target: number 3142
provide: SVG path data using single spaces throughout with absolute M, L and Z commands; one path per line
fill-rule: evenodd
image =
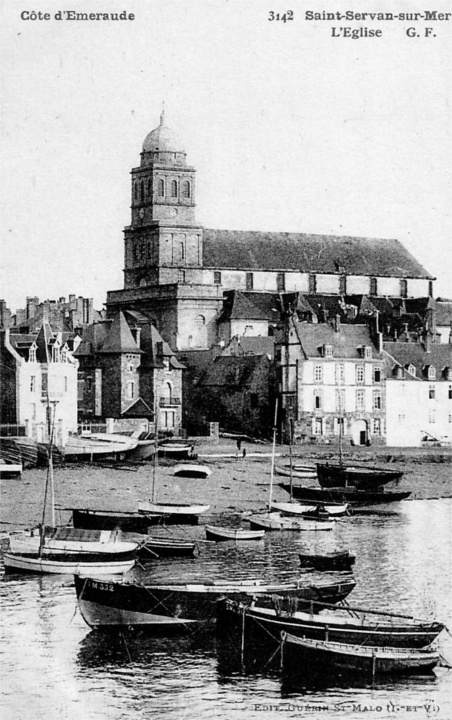
M 269 11 L 268 21 L 278 21 L 286 23 L 288 21 L 292 21 L 294 18 L 294 14 L 292 10 L 289 10 L 283 13 L 277 13 L 273 11 Z

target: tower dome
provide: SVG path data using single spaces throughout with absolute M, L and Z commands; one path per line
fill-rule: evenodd
M 178 153 L 183 152 L 182 145 L 174 133 L 166 124 L 164 111 L 162 111 L 159 126 L 150 132 L 146 137 L 143 144 L 143 152 L 165 152 Z

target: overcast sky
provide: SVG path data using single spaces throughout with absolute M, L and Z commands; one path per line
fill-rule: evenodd
M 436 279 L 435 296 L 452 296 L 451 189 L 452 146 L 451 138 L 452 23 L 429 23 L 437 37 L 407 38 L 405 31 L 413 22 L 361 23 L 367 27 L 383 29 L 383 38 L 357 39 L 331 38 L 331 27 L 359 27 L 360 23 L 306 21 L 303 13 L 318 4 L 293 3 L 294 20 L 285 24 L 267 19 L 273 4 L 247 0 L 160 0 L 108 2 L 74 0 L 69 6 L 81 12 L 126 10 L 137 18 L 132 22 L 21 21 L 21 6 L 14 0 L 5 0 L 1 25 L 2 65 L 2 123 L 3 143 L 1 208 L 0 295 L 13 310 L 24 305 L 27 294 L 56 299 L 71 294 L 94 297 L 96 307 L 101 308 L 107 291 L 123 287 L 123 227 L 130 222 L 130 168 L 137 166 L 145 134 L 158 125 L 163 99 L 168 123 L 180 137 L 190 163 L 197 168 L 197 220 L 206 227 L 229 229 L 290 231 L 398 238 Z M 422 0 L 393 0 L 381 9 L 395 11 L 425 11 Z M 338 1 L 326 10 L 365 9 L 363 3 Z M 45 0 L 38 8 L 53 14 L 64 7 L 59 2 Z M 449 10 L 448 4 L 439 2 L 434 8 Z M 416 30 L 422 35 L 426 23 L 419 23 Z M 377 1 L 366 9 L 380 9 Z

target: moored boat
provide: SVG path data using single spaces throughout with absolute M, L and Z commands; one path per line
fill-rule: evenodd
M 301 578 L 293 582 L 267 583 L 258 580 L 242 581 L 169 582 L 164 584 L 150 584 L 144 585 L 126 581 L 103 581 L 95 578 L 75 575 L 75 586 L 79 608 L 86 623 L 93 628 L 145 627 L 150 630 L 175 629 L 183 630 L 195 623 L 215 622 L 216 612 L 215 601 L 224 596 L 238 600 L 247 597 L 267 597 L 275 593 L 289 597 L 302 598 L 306 601 L 330 598 L 330 602 L 338 602 L 349 594 L 356 584 L 352 577 L 315 583 Z
M 263 528 L 266 530 L 279 531 L 325 531 L 332 530 L 334 526 L 334 522 L 319 520 L 311 520 L 303 518 L 295 519 L 277 512 L 269 512 L 259 515 L 253 515 L 249 517 L 250 528 Z
M 350 570 L 356 559 L 348 550 L 340 551 L 336 551 L 325 553 L 299 553 L 300 562 L 303 567 L 307 567 L 322 571 L 339 571 Z
M 158 446 L 158 452 L 159 456 L 177 459 L 182 459 L 189 458 L 191 454 L 191 447 L 190 443 L 184 442 L 179 442 L 163 441 Z
M 349 465 L 340 462 L 336 464 L 324 463 L 317 463 L 317 475 L 320 486 L 324 488 L 351 487 L 355 487 L 364 490 L 375 490 L 392 481 L 398 480 L 403 476 L 403 472 L 398 470 L 388 470 L 383 468 L 355 465 Z
M 317 468 L 312 466 L 294 465 L 291 468 L 290 465 L 283 466 L 275 466 L 275 473 L 282 476 L 291 476 L 295 478 L 300 478 L 313 479 L 317 478 Z
M 118 434 L 98 433 L 94 433 L 89 435 L 69 435 L 66 443 L 64 447 L 58 448 L 66 461 L 87 460 L 94 460 L 112 456 L 126 457 L 127 452 L 135 448 L 138 444 L 138 440 L 129 436 L 125 436 Z
M 178 477 L 197 478 L 205 478 L 209 477 L 212 473 L 211 469 L 205 465 L 201 465 L 196 463 L 191 464 L 187 464 L 179 465 L 174 468 L 173 474 Z
M 104 554 L 94 554 L 77 551 L 73 553 L 67 551 L 63 553 L 45 550 L 41 553 L 26 553 L 22 554 L 9 552 L 5 552 L 3 557 L 4 561 L 5 572 L 21 572 L 45 574 L 64 574 L 93 573 L 97 575 L 107 574 L 105 575 L 121 574 L 130 570 L 135 565 L 135 553 L 122 557 L 118 555 L 111 556 Z
M 171 522 L 176 522 L 182 524 L 197 524 L 199 520 L 199 516 L 207 511 L 211 505 L 170 503 L 158 503 L 147 501 L 138 504 L 138 512 L 143 513 L 149 516 L 164 518 L 166 523 Z
M 422 648 L 430 645 L 444 629 L 442 623 L 416 619 L 408 616 L 380 611 L 349 607 L 325 607 L 324 603 L 312 602 L 309 609 L 298 610 L 297 605 L 303 607 L 307 605 L 296 598 L 283 598 L 274 595 L 264 607 L 258 598 L 250 603 L 228 599 L 219 600 L 217 609 L 219 629 L 239 634 L 250 647 L 255 645 L 259 647 L 264 640 L 279 644 L 282 631 L 301 637 L 319 640 L 368 646 Z
M 0 478 L 16 478 L 21 476 L 23 469 L 22 463 L 18 462 L 8 462 L 0 458 Z
M 123 511 L 96 509 L 71 508 L 72 516 L 72 520 L 74 528 L 87 529 L 112 530 L 119 529 L 123 531 L 147 534 L 148 527 L 152 525 L 162 524 L 162 515 L 154 515 L 136 511 Z
M 235 528 L 219 527 L 210 525 L 206 525 L 206 538 L 217 541 L 223 541 L 232 540 L 239 541 L 258 540 L 263 538 L 265 534 L 265 530 L 251 530 L 243 528 Z
M 297 502 L 276 502 L 272 501 L 271 509 L 286 515 L 303 516 L 309 516 L 316 513 L 319 509 L 325 516 L 338 517 L 348 514 L 348 503 L 319 503 L 321 504 L 305 503 L 301 504 Z
M 368 491 L 360 490 L 355 487 L 322 488 L 316 487 L 304 487 L 300 485 L 294 485 L 291 489 L 289 484 L 280 483 L 280 486 L 288 492 L 292 491 L 293 497 L 303 503 L 307 501 L 316 502 L 331 502 L 348 503 L 352 506 L 359 506 L 378 505 L 399 502 L 406 499 L 411 495 L 411 491 L 392 491 L 384 490 Z
M 363 674 L 372 677 L 379 674 L 412 673 L 430 672 L 439 663 L 439 653 L 428 649 L 423 649 L 392 647 L 372 647 L 354 644 L 348 644 L 298 637 L 284 632 L 281 639 L 281 661 L 282 671 L 302 675 L 333 670 Z

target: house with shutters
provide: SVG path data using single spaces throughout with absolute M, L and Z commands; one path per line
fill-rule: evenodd
M 54 443 L 59 446 L 65 444 L 69 433 L 77 430 L 77 380 L 78 362 L 72 351 L 72 344 L 69 333 L 53 332 L 47 319 L 44 319 L 37 333 L 14 333 L 12 328 L 0 329 L 0 424 L 22 426 L 25 430 L 25 435 L 40 443 L 48 443 L 52 433 Z

